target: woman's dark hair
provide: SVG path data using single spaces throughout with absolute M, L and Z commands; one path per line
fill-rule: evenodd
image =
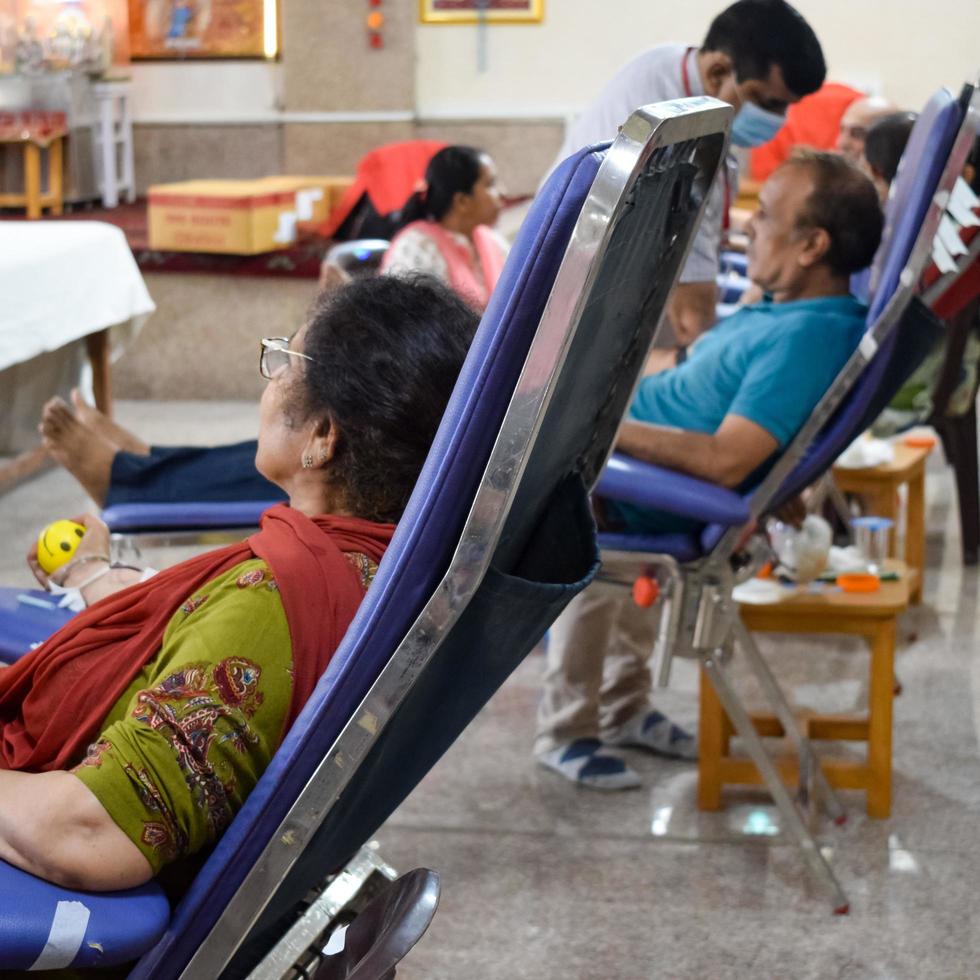
M 799 98 L 816 91 L 823 84 L 826 74 L 826 66 L 821 46 L 813 30 L 799 12 L 783 0 L 739 0 L 719 14 L 712 23 L 702 45 L 701 51 L 723 51 L 733 60 L 737 81 L 767 78 L 773 64 L 779 67 L 787 87 Z
M 866 135 L 864 153 L 867 162 L 890 185 L 894 178 L 916 119 L 916 113 L 903 111 L 884 116 L 873 123 L 869 128 Z
M 804 167 L 811 175 L 813 186 L 799 217 L 800 226 L 822 228 L 829 234 L 831 245 L 823 260 L 837 275 L 849 275 L 869 266 L 880 242 L 883 226 L 883 215 L 877 192 L 872 182 L 856 165 L 840 154 L 798 147 L 782 167 Z
M 427 219 L 439 221 L 450 211 L 456 193 L 470 194 L 480 175 L 484 152 L 470 146 L 452 145 L 442 149 L 431 158 L 425 173 L 425 190 L 414 193 L 402 209 L 398 228 L 418 220 Z
M 314 360 L 305 362 L 302 380 L 290 394 L 292 416 L 332 422 L 339 436 L 333 461 L 324 471 L 344 497 L 346 505 L 357 517 L 395 523 L 401 516 L 429 450 L 475 330 L 479 317 L 452 291 L 431 277 L 379 277 L 354 281 L 320 297 L 309 321 L 303 350 Z

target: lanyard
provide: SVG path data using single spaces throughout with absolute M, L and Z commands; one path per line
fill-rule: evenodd
M 695 51 L 695 47 L 691 46 L 686 49 L 682 59 L 681 68 L 681 74 L 682 86 L 684 91 L 685 97 L 692 97 L 693 93 L 691 88 L 688 63 L 691 53 Z
M 727 231 L 730 226 L 731 188 L 726 158 L 721 161 L 724 188 L 724 201 L 722 219 L 722 231 Z M 683 90 L 686 97 L 692 97 L 693 93 L 691 88 L 688 64 L 691 53 L 695 51 L 695 47 L 691 46 L 686 49 L 681 61 L 681 78 Z

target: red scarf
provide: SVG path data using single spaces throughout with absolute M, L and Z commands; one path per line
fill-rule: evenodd
M 0 769 L 43 771 L 65 769 L 77 763 L 100 733 L 106 717 L 140 671 L 160 650 L 164 632 L 171 618 L 191 594 L 227 570 L 256 555 L 267 562 L 278 585 L 290 633 L 294 675 L 287 729 L 298 715 L 342 639 L 365 593 L 359 575 L 343 554 L 355 551 L 379 562 L 390 540 L 395 526 L 348 517 L 324 516 L 311 519 L 281 503 L 264 512 L 260 531 L 243 542 L 200 555 L 108 597 L 82 612 L 36 649 L 0 673 Z
M 421 220 L 408 224 L 399 234 L 411 229 L 421 232 L 434 240 L 447 264 L 450 286 L 480 313 L 484 312 L 504 266 L 506 256 L 491 229 L 483 225 L 477 226 L 473 231 L 472 239 L 479 261 L 481 276 L 476 267 L 469 249 L 435 221 Z

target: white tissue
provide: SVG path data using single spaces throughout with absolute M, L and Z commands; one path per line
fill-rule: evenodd
M 832 541 L 832 531 L 826 520 L 816 515 L 808 515 L 799 529 L 778 521 L 771 522 L 768 529 L 770 540 L 779 563 L 779 571 L 800 584 L 812 581 L 825 569 Z
M 895 458 L 895 452 L 894 447 L 890 442 L 862 435 L 851 444 L 837 459 L 835 465 L 839 467 L 850 469 L 862 469 L 893 462 Z

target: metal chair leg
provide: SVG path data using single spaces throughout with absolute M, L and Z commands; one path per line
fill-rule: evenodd
M 767 699 L 773 708 L 785 732 L 793 743 L 799 757 L 801 789 L 808 793 L 812 785 L 814 801 L 822 803 L 831 819 L 838 825 L 845 823 L 846 812 L 826 779 L 809 739 L 800 732 L 790 705 L 786 699 L 767 663 L 756 645 L 754 638 L 741 620 L 737 618 L 733 624 L 734 640 L 745 654 L 747 662 L 760 683 Z
M 806 510 L 812 514 L 819 514 L 827 501 L 831 505 L 840 521 L 849 541 L 853 540 L 850 522 L 852 517 L 846 498 L 834 481 L 832 474 L 828 472 L 817 481 L 813 488 L 807 501 Z
M 683 576 L 675 572 L 670 577 L 668 590 L 662 606 L 656 650 L 659 664 L 657 675 L 657 686 L 665 689 L 669 684 L 673 656 L 676 645 L 684 599 L 684 583 Z
M 719 651 L 701 653 L 701 662 L 724 708 L 753 761 L 757 767 L 785 822 L 786 827 L 795 839 L 809 868 L 834 896 L 834 914 L 846 914 L 849 910 L 849 902 L 830 866 L 822 854 L 816 841 L 806 826 L 754 727 L 748 713 L 742 704 L 729 679 Z

